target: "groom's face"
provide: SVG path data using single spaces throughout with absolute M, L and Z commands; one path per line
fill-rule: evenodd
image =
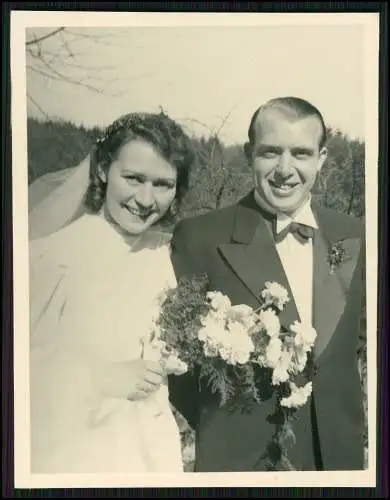
M 322 128 L 320 120 L 315 116 L 310 116 L 303 118 L 288 117 L 279 110 L 269 110 L 257 118 L 254 143 L 249 147 L 249 157 L 253 170 L 253 175 L 256 188 L 259 194 L 274 212 L 290 214 L 294 213 L 308 197 L 326 157 L 326 148 L 320 148 L 320 142 L 322 135 Z

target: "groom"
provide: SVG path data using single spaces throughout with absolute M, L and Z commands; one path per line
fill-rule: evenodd
M 363 468 L 364 446 L 363 442 L 364 422 L 362 395 L 357 362 L 357 351 L 366 341 L 359 328 L 363 294 L 362 271 L 364 264 L 364 232 L 360 220 L 313 204 L 310 193 L 326 157 L 326 129 L 321 113 L 308 102 L 297 98 L 275 98 L 259 108 L 251 120 L 245 152 L 252 169 L 255 189 L 233 206 L 182 221 L 176 228 L 172 242 L 172 260 L 177 277 L 208 273 L 210 290 L 218 290 L 228 295 L 233 304 L 246 304 L 255 308 L 261 304 L 260 295 L 266 281 L 275 281 L 287 288 L 291 299 L 280 318 L 282 323 L 290 324 L 296 320 L 312 324 L 318 334 L 314 348 L 313 392 L 307 404 L 298 410 L 294 424 L 295 443 L 288 452 L 294 467 L 299 470 L 354 470 Z M 274 431 L 274 425 L 268 419 L 275 402 L 267 387 L 262 388 L 262 402 L 250 413 L 219 408 L 217 398 L 188 374 L 169 378 L 171 401 L 196 431 L 196 472 L 221 471 L 265 471 L 264 450 Z

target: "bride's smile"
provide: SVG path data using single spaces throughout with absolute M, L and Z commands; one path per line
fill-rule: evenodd
M 107 185 L 105 205 L 105 211 L 114 222 L 127 232 L 134 235 L 139 234 L 166 214 L 175 197 L 177 175 L 176 168 L 167 161 L 154 146 L 140 139 L 133 139 L 121 148 L 115 160 L 111 165 L 107 174 L 102 173 L 102 179 Z

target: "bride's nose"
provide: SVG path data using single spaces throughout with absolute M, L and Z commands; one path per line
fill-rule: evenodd
M 137 193 L 135 199 L 138 205 L 142 206 L 144 208 L 148 208 L 152 206 L 154 202 L 153 189 L 152 183 L 148 182 L 145 182 L 138 188 Z

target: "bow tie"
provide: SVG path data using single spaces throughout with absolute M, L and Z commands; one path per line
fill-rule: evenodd
M 282 241 L 288 233 L 292 233 L 295 238 L 302 243 L 306 243 L 309 239 L 313 238 L 315 229 L 310 226 L 295 222 L 291 222 L 288 226 L 278 233 L 276 231 L 276 220 L 274 226 L 274 233 L 275 241 L 278 242 Z

